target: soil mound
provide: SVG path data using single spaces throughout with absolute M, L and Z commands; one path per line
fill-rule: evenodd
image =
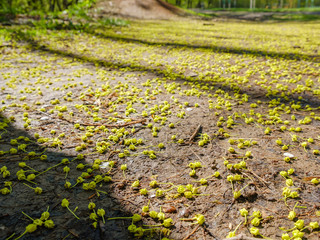
M 171 19 L 186 15 L 186 12 L 162 0 L 102 0 L 97 3 L 97 7 L 100 11 L 101 14 L 108 14 L 108 15 L 140 19 Z

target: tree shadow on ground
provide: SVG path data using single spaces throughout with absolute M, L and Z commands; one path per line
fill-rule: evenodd
M 75 156 L 65 154 L 60 151 L 52 149 L 44 152 L 45 148 L 37 144 L 37 139 L 30 135 L 29 131 L 18 128 L 15 123 L 6 118 L 3 114 L 0 114 L 0 123 L 5 127 L 0 130 L 1 137 L 0 144 L 0 151 L 5 151 L 5 153 L 0 155 L 0 168 L 6 166 L 12 175 L 3 179 L 1 176 L 0 189 L 4 188 L 4 181 L 12 181 L 12 193 L 5 195 L 0 195 L 0 204 L 1 208 L 0 215 L 0 239 L 5 239 L 15 233 L 13 240 L 24 232 L 27 225 L 33 222 L 21 213 L 24 212 L 34 219 L 40 218 L 41 214 L 49 208 L 50 217 L 56 225 L 53 229 L 49 229 L 42 226 L 32 233 L 26 234 L 22 239 L 42 240 L 43 239 L 102 239 L 106 240 L 125 239 L 131 239 L 127 229 L 131 222 L 130 220 L 115 220 L 107 221 L 104 225 L 100 217 L 96 230 L 91 225 L 93 221 L 88 218 L 92 211 L 88 209 L 88 204 L 91 200 L 96 203 L 97 208 L 103 208 L 106 213 L 106 217 L 132 216 L 132 213 L 125 211 L 122 203 L 121 203 L 111 196 L 112 190 L 111 185 L 105 184 L 100 189 L 111 194 L 100 194 L 100 197 L 92 197 L 95 191 L 84 191 L 81 185 L 71 189 L 65 189 L 64 184 L 66 180 L 63 170 L 64 165 L 60 165 L 37 177 L 33 180 L 34 184 L 24 180 L 19 181 L 15 173 L 20 170 L 19 163 L 24 162 L 37 171 L 40 172 L 61 162 L 61 160 L 66 158 L 70 160 L 68 165 L 71 169 L 67 179 L 74 185 L 77 178 L 81 175 L 81 171 L 76 170 L 76 166 L 81 162 L 85 164 L 84 160 L 77 160 L 70 162 Z M 19 150 L 16 154 L 10 154 L 6 152 L 13 148 L 18 148 L 10 143 L 11 139 L 18 139 L 18 144 L 27 144 L 26 151 Z M 78 207 L 76 214 L 81 220 L 78 220 L 65 208 L 60 205 L 63 198 L 68 198 L 72 210 Z M 35 194 L 34 190 L 24 184 L 34 187 L 41 187 L 44 191 L 40 194 Z M 26 167 L 24 168 L 26 176 L 34 172 Z M 40 160 L 40 155 L 47 155 L 47 161 Z M 35 152 L 34 156 L 28 153 Z M 30 139 L 25 142 L 25 138 Z
M 182 48 L 199 49 L 210 50 L 214 52 L 221 53 L 228 53 L 240 55 L 249 55 L 257 57 L 263 57 L 276 59 L 291 60 L 295 60 L 299 61 L 303 60 L 317 63 L 320 62 L 320 57 L 317 55 L 300 54 L 294 53 L 296 54 L 290 53 L 282 53 L 270 51 L 255 50 L 249 49 L 229 47 L 217 46 L 213 46 L 190 44 L 162 41 L 156 41 L 156 42 L 128 37 L 124 36 L 112 36 L 102 33 L 97 34 L 94 30 L 86 29 L 85 32 L 91 34 L 108 39 L 130 43 L 138 43 L 147 45 L 152 46 L 171 46 L 177 48 Z
M 105 59 L 101 59 L 91 56 L 87 56 L 79 54 L 80 53 L 71 52 L 66 49 L 62 50 L 57 48 L 52 48 L 45 44 L 35 40 L 29 35 L 22 31 L 16 31 L 14 34 L 21 40 L 29 43 L 33 50 L 38 50 L 70 58 L 88 62 L 93 64 L 103 66 L 115 70 L 121 68 L 125 68 L 129 71 L 142 71 L 157 74 L 158 76 L 167 77 L 173 73 L 169 70 L 159 67 L 154 67 L 143 65 L 138 63 L 124 62 L 115 62 Z M 176 74 L 175 76 L 177 77 L 175 81 L 183 83 L 184 81 L 191 82 L 196 82 L 204 85 L 213 86 L 216 88 L 221 89 L 228 92 L 238 92 L 250 96 L 249 101 L 254 101 L 259 99 L 264 102 L 268 102 L 273 99 L 281 98 L 281 102 L 289 102 L 293 101 L 302 103 L 302 106 L 309 105 L 312 107 L 318 107 L 320 104 L 320 99 L 314 97 L 311 93 L 309 94 L 304 92 L 303 94 L 293 94 L 287 97 L 287 101 L 282 97 L 278 95 L 271 95 L 267 96 L 267 91 L 263 89 L 259 88 L 249 88 L 251 89 L 244 88 L 240 89 L 239 87 L 227 85 L 222 82 L 215 82 L 217 81 L 210 82 L 197 79 L 197 77 L 193 77 L 189 78 L 183 74 Z M 299 99 L 302 95 L 304 100 Z M 97 37 L 102 37 L 99 35 L 94 35 Z M 115 41 L 121 41 L 120 39 Z
M 271 59 L 287 60 L 306 61 L 310 62 L 319 63 L 320 61 L 320 57 L 317 53 L 310 55 L 311 54 L 295 53 L 284 53 L 272 51 L 267 51 L 244 48 L 228 47 L 212 45 L 198 44 L 191 44 L 175 42 L 170 42 L 167 40 L 161 40 L 153 41 L 117 35 L 111 35 L 101 32 L 98 33 L 95 31 L 101 27 L 94 26 L 90 24 L 72 23 L 72 21 L 68 21 L 68 24 L 66 24 L 59 22 L 56 30 L 78 30 L 95 36 L 117 41 L 121 41 L 129 43 L 137 43 L 146 45 L 151 46 L 171 46 L 177 48 L 184 48 L 206 50 L 210 50 L 217 53 L 229 53 L 239 55 L 248 55 L 256 57 L 273 58 Z M 212 36 L 212 38 L 227 39 L 227 38 L 219 36 Z M 17 23 L 10 22 L 10 25 L 16 25 Z

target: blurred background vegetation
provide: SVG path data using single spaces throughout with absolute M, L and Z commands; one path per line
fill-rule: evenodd
M 260 11 L 281 11 L 290 9 L 296 11 L 304 10 L 309 11 L 316 10 L 320 10 L 319 8 L 315 9 L 311 9 L 316 7 L 320 7 L 320 0 L 166 0 L 166 2 L 185 8 L 218 8 L 216 9 L 223 8 L 221 9 L 228 8 L 234 8 L 240 10 L 257 9 Z M 299 9 L 301 8 L 308 8 L 306 9 Z
M 220 10 L 227 9 L 235 11 L 241 11 L 250 9 L 257 11 L 320 11 L 320 0 L 162 0 L 183 8 L 198 8 Z M 10 13 L 14 14 L 25 13 L 40 13 L 57 12 L 67 10 L 79 15 L 83 14 L 97 1 L 102 1 L 100 0 L 0 0 L 0 13 Z
M 84 11 L 92 6 L 95 2 L 95 0 L 0 0 L 0 11 L 14 14 L 21 13 L 28 13 L 41 12 L 45 13 L 52 12 L 57 12 L 67 10 L 78 11 L 80 15 L 82 10 Z
M 89 11 L 93 7 L 97 0 L 0 0 L 0 23 L 5 22 L 10 25 L 12 24 L 11 20 L 28 16 L 25 23 L 37 28 L 38 29 L 50 29 L 57 30 L 61 29 L 78 30 L 86 30 L 104 26 L 128 26 L 129 21 L 117 18 L 101 17 L 98 19 L 93 19 Z

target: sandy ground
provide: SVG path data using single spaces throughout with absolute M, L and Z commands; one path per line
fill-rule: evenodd
M 181 10 L 161 0 L 116 0 L 118 1 L 110 0 L 105 1 L 101 1 L 97 3 L 97 9 L 101 9 L 100 15 L 105 14 L 119 16 L 128 18 L 149 19 L 176 19 L 180 15 L 185 14 Z

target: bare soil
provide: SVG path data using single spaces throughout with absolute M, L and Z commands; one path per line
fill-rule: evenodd
M 180 17 L 178 16 L 187 15 L 184 11 L 174 6 L 169 4 L 162 0 L 115 0 L 117 1 L 111 0 L 98 1 L 95 9 L 100 10 L 99 12 L 100 16 L 107 15 L 118 16 L 127 18 L 142 19 L 163 19 L 161 20 L 170 19 L 176 19 Z

